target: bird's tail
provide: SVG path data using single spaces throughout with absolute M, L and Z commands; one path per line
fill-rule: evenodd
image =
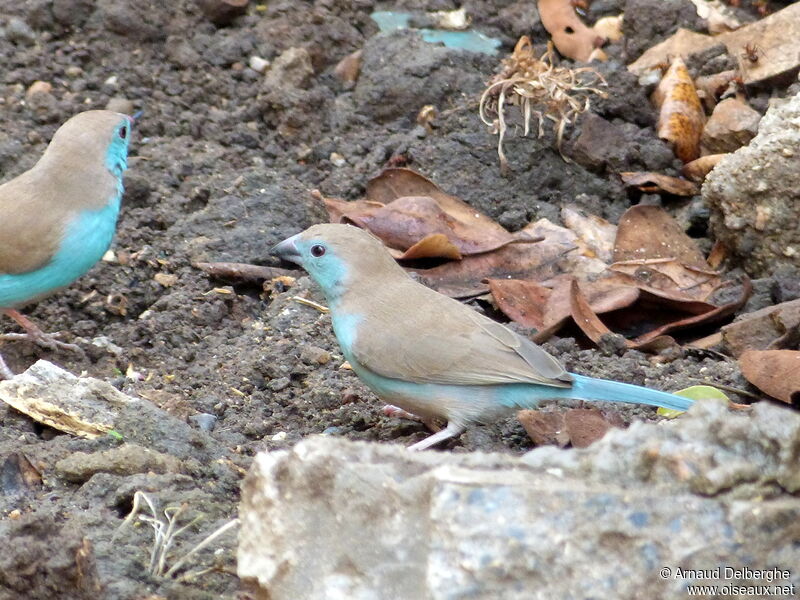
M 635 385 L 583 376 L 575 374 L 570 374 L 573 378 L 573 385 L 571 389 L 570 397 L 590 401 L 602 401 L 649 405 L 676 410 L 685 411 L 693 404 L 692 400 L 680 396 Z

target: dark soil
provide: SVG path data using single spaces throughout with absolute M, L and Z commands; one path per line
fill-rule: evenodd
M 379 35 L 368 14 L 377 9 L 433 10 L 455 8 L 449 0 L 407 0 L 388 5 L 370 0 L 271 0 L 221 28 L 210 23 L 191 1 L 127 0 L 4 0 L 5 37 L 0 37 L 3 78 L 0 97 L 0 176 L 5 181 L 33 165 L 60 124 L 78 111 L 130 104 L 145 111 L 133 142 L 122 213 L 114 246 L 117 261 L 101 263 L 71 287 L 27 310 L 39 325 L 85 347 L 88 358 L 46 352 L 25 343 L 5 343 L 1 353 L 17 373 L 41 358 L 113 383 L 127 393 L 151 400 L 160 410 L 145 414 L 119 432 L 130 441 L 146 429 L 150 447 L 181 459 L 181 473 L 118 475 L 101 472 L 80 483 L 58 477 L 53 465 L 74 453 L 114 449 L 116 440 L 85 441 L 44 428 L 10 408 L 0 407 L 0 460 L 21 451 L 44 476 L 41 489 L 0 491 L 0 531 L 6 543 L 0 562 L 0 598 L 234 598 L 240 588 L 235 573 L 235 535 L 228 535 L 194 558 L 182 573 L 214 567 L 201 575 L 167 580 L 146 574 L 153 534 L 145 523 L 119 530 L 137 489 L 146 491 L 163 507 L 186 503 L 190 514 L 204 517 L 179 538 L 172 556 L 179 556 L 236 514 L 239 481 L 256 451 L 284 448 L 313 433 L 407 445 L 428 435 L 423 425 L 382 416 L 381 405 L 342 364 L 327 316 L 290 299 L 306 290 L 321 301 L 309 279 L 301 277 L 292 289 L 264 292 L 259 285 L 213 280 L 192 265 L 199 261 L 231 261 L 279 266 L 267 251 L 276 242 L 326 218 L 308 191 L 354 199 L 363 194 L 365 183 L 388 163 L 405 163 L 513 230 L 543 216 L 558 222 L 560 206 L 569 202 L 614 221 L 640 196 L 626 192 L 615 171 L 656 170 L 674 174 L 679 164 L 653 130 L 655 115 L 644 92 L 618 59 L 600 67 L 610 83 L 609 99 L 596 104 L 592 112 L 614 139 L 599 149 L 581 136 L 586 118 L 569 132 L 564 149 L 581 163 L 566 163 L 555 149 L 552 131 L 541 140 L 510 135 L 505 148 L 513 170 L 505 177 L 499 172 L 495 139 L 477 117 L 477 99 L 500 59 L 425 43 L 413 31 Z M 664 361 L 633 351 L 620 355 L 581 348 L 578 341 L 564 336 L 546 345 L 571 371 L 674 390 L 701 380 L 746 387 L 735 363 L 694 353 Z M 501 39 L 506 54 L 522 33 L 546 40 L 532 0 L 464 1 L 477 29 Z M 489 427 L 476 427 L 446 447 L 452 451 L 490 450 L 517 453 L 533 447 L 521 426 L 514 419 Z M 290 66 L 282 80 L 263 76 L 245 66 L 252 54 L 273 61 L 288 48 L 305 48 L 314 74 Z M 628 32 L 642 48 L 692 19 L 680 13 L 690 2 L 669 2 L 670 19 L 651 18 L 641 33 Z M 698 198 L 665 203 L 696 236 L 704 236 L 707 213 Z M 363 46 L 362 74 L 355 85 L 342 84 L 332 72 L 339 59 Z M 435 104 L 440 114 L 429 133 L 414 120 L 425 104 Z M 761 281 L 751 309 L 771 303 L 772 281 Z M 615 407 L 624 420 L 654 417 L 652 409 Z M 37 79 L 52 83 L 53 92 L 26 99 L 26 89 Z M 210 434 L 192 428 L 201 412 L 217 417 Z M 615 14 L 625 2 L 596 2 L 598 12 Z M 334 152 L 345 158 L 340 167 L 330 160 Z M 623 48 L 610 48 L 609 54 L 623 59 Z M 168 427 L 170 442 L 158 441 Z M 651 15 L 662 0 L 651 0 Z

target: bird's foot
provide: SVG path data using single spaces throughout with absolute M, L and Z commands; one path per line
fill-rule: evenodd
M 442 429 L 436 421 L 435 419 L 418 416 L 394 405 L 385 405 L 382 409 L 382 413 L 388 417 L 405 419 L 423 423 L 428 429 L 434 432 L 438 432 Z
M 0 380 L 10 379 L 14 377 L 15 375 L 7 365 L 3 358 L 0 354 Z
M 12 309 L 6 309 L 2 311 L 19 324 L 24 329 L 26 333 L 9 333 L 0 335 L 0 340 L 27 340 L 36 344 L 46 349 L 54 351 L 63 350 L 71 351 L 79 354 L 83 356 L 84 352 L 78 345 L 64 342 L 57 339 L 58 333 L 52 334 L 45 333 L 35 324 L 29 319 L 17 311 Z

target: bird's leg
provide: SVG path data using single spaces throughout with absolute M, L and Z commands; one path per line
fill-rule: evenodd
M 0 380 L 9 379 L 13 378 L 14 374 L 7 365 L 3 358 L 0 354 Z
M 61 342 L 55 338 L 56 334 L 48 334 L 43 331 L 29 319 L 14 309 L 2 309 L 2 311 L 20 325 L 25 330 L 25 334 L 8 333 L 0 335 L 0 340 L 13 340 L 26 339 L 35 343 L 49 350 L 56 350 L 60 349 L 67 350 L 83 354 L 83 350 L 78 345 Z
M 385 416 L 404 419 L 411 420 L 423 423 L 428 429 L 435 433 L 441 431 L 441 426 L 432 418 L 427 418 L 416 415 L 394 405 L 389 404 L 382 407 L 382 412 Z
M 450 420 L 446 428 L 432 435 L 425 439 L 410 446 L 408 449 L 414 451 L 419 451 L 427 449 L 445 440 L 456 437 L 465 431 L 466 427 L 459 423 Z

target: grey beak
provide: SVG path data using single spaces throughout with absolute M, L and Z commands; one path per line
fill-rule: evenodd
M 275 245 L 270 251 L 271 254 L 280 258 L 297 264 L 301 264 L 301 256 L 295 244 L 295 242 L 299 234 L 297 234 Z

